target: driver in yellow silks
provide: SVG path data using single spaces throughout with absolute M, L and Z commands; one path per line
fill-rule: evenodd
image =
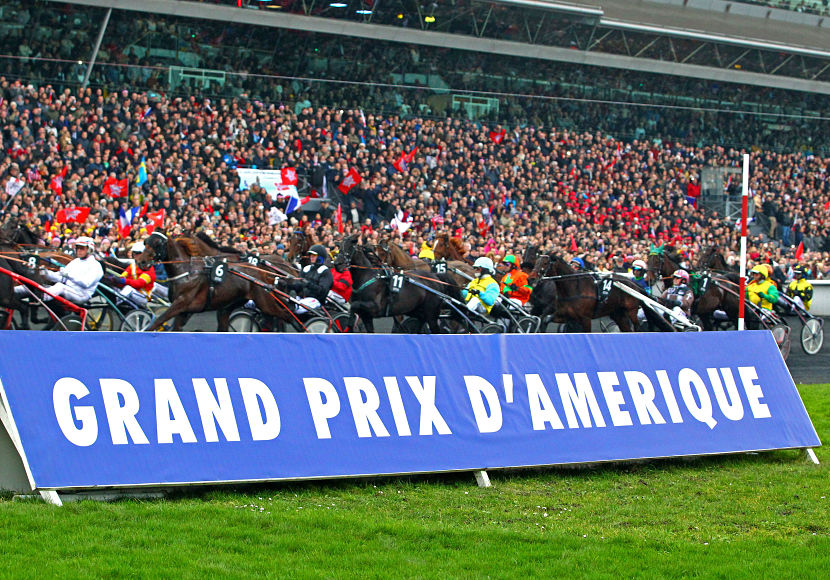
M 772 310 L 774 304 L 778 302 L 779 296 L 778 290 L 774 283 L 770 280 L 766 265 L 759 264 L 753 267 L 750 272 L 752 278 L 746 288 L 745 293 L 747 299 L 754 304 L 768 310 Z

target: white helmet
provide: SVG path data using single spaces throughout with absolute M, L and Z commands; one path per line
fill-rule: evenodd
M 81 236 L 76 239 L 75 244 L 74 244 L 76 248 L 80 246 L 82 247 L 86 247 L 93 252 L 95 249 L 95 244 L 93 239 L 87 236 Z
M 496 271 L 492 260 L 488 257 L 480 257 L 475 260 L 473 267 L 476 268 L 481 268 L 486 270 L 492 274 Z
M 130 252 L 133 253 L 140 253 L 144 251 L 145 247 L 144 242 L 140 241 L 135 243 L 131 246 Z
M 637 259 L 639 260 L 635 260 L 632 264 L 632 268 L 635 269 L 643 269 L 643 270 L 647 269 L 647 264 L 642 260 Z

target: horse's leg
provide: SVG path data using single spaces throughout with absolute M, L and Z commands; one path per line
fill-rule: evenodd
M 634 328 L 631 323 L 629 311 L 628 310 L 616 309 L 610 316 L 613 321 L 617 324 L 621 332 L 632 332 Z M 633 317 L 636 321 L 636 312 Z
M 588 333 L 592 333 L 592 319 L 589 317 L 580 317 L 579 322 L 583 328 L 583 332 Z
M 190 313 L 183 313 L 176 316 L 174 322 L 173 331 L 178 332 L 182 331 L 188 320 L 190 319 L 191 315 Z
M 180 331 L 187 319 L 187 317 L 180 317 L 179 315 L 184 312 L 188 305 L 187 301 L 176 299 L 170 307 L 155 320 L 153 322 L 146 330 L 149 332 L 158 330 L 162 325 L 172 318 L 176 317 L 176 321 L 174 327 L 174 331 Z
M 217 326 L 218 332 L 228 332 L 229 328 L 229 322 L 231 310 L 227 308 L 223 308 L 218 310 L 217 311 Z

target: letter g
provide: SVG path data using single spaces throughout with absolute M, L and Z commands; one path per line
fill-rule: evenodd
M 85 447 L 94 444 L 97 439 L 98 431 L 98 425 L 94 408 L 90 406 L 78 406 L 74 408 L 74 419 L 72 414 L 73 409 L 70 402 L 70 397 L 82 398 L 89 394 L 87 387 L 79 380 L 69 377 L 63 377 L 56 382 L 53 389 L 53 406 L 58 424 L 66 439 L 76 446 Z M 80 424 L 80 429 L 76 424 L 76 419 Z

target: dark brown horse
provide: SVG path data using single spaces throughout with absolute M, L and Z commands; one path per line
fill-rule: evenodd
M 704 330 L 710 331 L 716 328 L 715 311 L 720 310 L 725 312 L 730 321 L 737 326 L 738 310 L 738 275 L 722 271 L 713 271 L 702 270 L 698 272 L 690 272 L 690 285 L 695 297 L 691 314 L 698 317 Z M 656 288 L 664 288 L 666 281 L 670 280 L 676 270 L 680 269 L 679 257 L 673 250 L 672 246 L 652 246 L 648 255 L 646 278 L 651 285 L 663 281 L 662 285 L 657 284 Z M 707 257 L 705 261 L 710 262 L 713 258 Z
M 234 269 L 239 271 L 246 267 L 239 263 L 237 253 L 224 253 L 197 237 L 183 236 L 171 239 L 159 232 L 154 232 L 145 241 L 145 249 L 136 259 L 140 269 L 148 269 L 156 262 L 162 263 L 169 277 L 171 305 L 147 330 L 152 331 L 159 329 L 166 321 L 176 317 L 174 330 L 181 330 L 187 317 L 180 315 L 211 310 L 217 311 L 218 331 L 227 332 L 230 313 L 234 308 L 252 299 L 263 313 L 291 323 L 296 321 L 287 300 L 282 300 L 272 292 L 267 283 L 261 279 L 266 275 L 241 276 L 234 273 Z M 258 278 L 259 283 L 252 281 L 251 277 Z
M 310 248 L 315 242 L 313 235 L 309 232 L 301 229 L 295 229 L 289 237 L 288 241 L 286 257 L 288 262 L 292 264 L 303 265 L 307 265 L 307 253 Z
M 428 271 L 402 270 L 395 270 L 382 263 L 374 252 L 359 244 L 359 234 L 354 234 L 342 240 L 340 250 L 334 261 L 334 267 L 349 265 L 353 280 L 354 289 L 350 302 L 350 311 L 360 317 L 369 333 L 374 332 L 373 319 L 378 318 L 405 315 L 413 317 L 420 321 L 419 328 L 426 324 L 432 334 L 439 333 L 438 318 L 443 299 L 433 291 L 446 292 L 448 287 L 436 275 Z
M 626 277 L 614 274 L 576 273 L 561 256 L 540 255 L 537 258 L 533 276 L 537 281 L 530 299 L 531 313 L 536 316 L 552 318 L 554 322 L 577 323 L 584 332 L 591 332 L 591 319 L 609 316 L 623 332 L 631 332 L 638 329 L 637 313 L 642 301 L 619 289 L 615 284 L 622 284 L 640 295 L 641 289 Z M 665 328 L 667 323 L 659 323 L 659 317 L 645 309 L 646 316 L 661 328 Z

